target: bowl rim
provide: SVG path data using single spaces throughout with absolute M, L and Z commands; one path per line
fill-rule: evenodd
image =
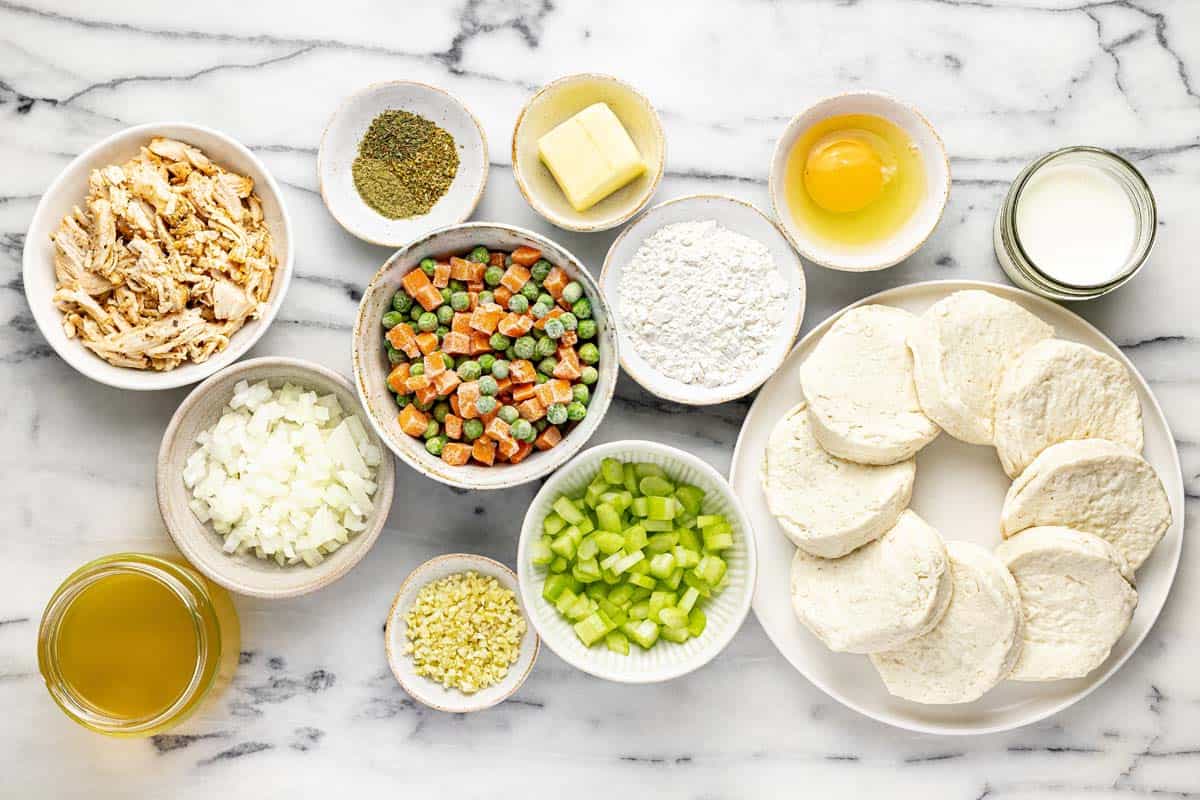
M 750 202 L 724 194 L 703 192 L 684 195 L 664 201 L 644 210 L 617 235 L 606 253 L 598 281 L 602 287 L 608 276 L 610 266 L 617 248 L 637 225 L 665 207 L 691 200 L 715 200 L 744 206 L 757 214 L 780 234 L 790 250 L 796 254 L 799 271 L 800 295 L 796 317 L 788 339 L 793 345 L 802 326 L 807 304 L 807 282 L 800 255 L 783 230 L 780 224 Z M 621 368 L 638 384 L 657 397 L 681 404 L 698 407 L 713 405 L 732 401 L 752 393 L 773 376 L 792 349 L 789 345 L 762 379 L 744 391 L 728 391 L 698 399 L 674 392 L 667 388 L 657 385 L 644 373 L 632 366 L 625 352 L 621 350 L 618 355 Z
M 260 340 L 278 315 L 293 277 L 296 246 L 290 214 L 283 194 L 271 171 L 249 148 L 230 135 L 212 127 L 184 121 L 160 120 L 126 127 L 97 141 L 73 158 L 56 176 L 41 196 L 30 220 L 22 253 L 22 275 L 25 297 L 42 336 L 63 361 L 84 376 L 98 383 L 120 389 L 136 391 L 156 391 L 198 384 L 222 370 L 230 367 Z M 82 169 L 90 169 L 100 150 L 127 139 L 141 138 L 148 139 L 161 134 L 164 128 L 195 132 L 218 139 L 252 164 L 261 173 L 269 193 L 278 206 L 283 237 L 287 243 L 287 255 L 276 266 L 272 291 L 275 296 L 269 300 L 262 316 L 255 320 L 256 327 L 247 333 L 244 327 L 233 334 L 227 347 L 204 362 L 185 362 L 197 368 L 192 375 L 180 375 L 178 369 L 162 372 L 115 367 L 84 348 L 61 347 L 54 334 L 61 334 L 62 313 L 44 298 L 31 298 L 29 276 L 43 267 L 31 232 L 49 212 L 48 206 L 62 191 L 68 175 Z M 213 158 L 219 164 L 225 159 Z M 219 357 L 229 358 L 226 364 Z
M 325 574 L 319 568 L 305 568 L 313 573 L 313 579 L 294 588 L 272 589 L 241 583 L 216 570 L 209 569 L 205 563 L 189 556 L 199 547 L 192 539 L 172 526 L 168 512 L 170 492 L 168 481 L 179 478 L 179 470 L 170 466 L 169 455 L 174 447 L 184 420 L 215 387 L 219 382 L 236 378 L 251 370 L 263 367 L 292 369 L 298 372 L 312 374 L 335 383 L 352 397 L 358 398 L 350 383 L 341 373 L 314 362 L 292 357 L 266 356 L 237 362 L 207 378 L 193 389 L 175 410 L 162 436 L 156 459 L 155 492 L 157 505 L 163 525 L 174 544 L 194 567 L 216 583 L 237 594 L 271 600 L 300 596 L 325 587 L 342 578 L 360 562 L 373 547 L 386 525 L 394 498 L 395 466 L 393 458 L 382 458 L 376 474 L 377 491 L 373 499 L 376 517 L 373 524 L 351 540 L 345 549 L 346 558 L 336 559 L 336 554 L 344 552 L 341 547 L 326 563 L 333 564 Z M 377 434 L 370 431 L 377 441 L 371 442 L 385 451 Z M 216 535 L 205 525 L 200 525 L 209 537 Z M 361 405 L 351 410 L 361 415 Z
M 602 381 L 606 369 L 613 369 L 613 391 L 602 396 L 597 393 L 588 407 L 588 419 L 595 408 L 600 410 L 594 426 L 598 428 L 608 411 L 619 379 L 620 352 L 618 323 L 598 283 L 581 260 L 567 248 L 537 232 L 505 223 L 481 221 L 471 221 L 438 228 L 410 242 L 390 255 L 364 287 L 350 341 L 355 387 L 368 421 L 385 447 L 420 474 L 456 488 L 480 491 L 507 489 L 541 479 L 571 459 L 595 432 L 568 444 L 576 429 L 563 436 L 562 442 L 551 450 L 531 454 L 529 464 L 536 457 L 544 457 L 544 466 L 524 477 L 507 477 L 508 469 L 493 483 L 482 486 L 457 476 L 457 468 L 434 469 L 402 448 L 395 446 L 373 411 L 365 378 L 367 367 L 359 357 L 359 344 L 363 336 L 374 335 L 378 328 L 375 322 L 366 320 L 367 301 L 378 289 L 384 275 L 394 262 L 414 249 L 450 232 L 462 230 L 496 229 L 551 246 L 565 254 L 570 265 L 578 272 L 585 287 L 600 303 L 607 326 L 611 331 L 614 356 L 601 371 Z
M 504 563 L 483 555 L 468 553 L 447 553 L 430 558 L 413 569 L 404 579 L 392 600 L 383 632 L 386 659 L 392 674 L 401 687 L 408 695 L 424 705 L 438 711 L 449 713 L 471 713 L 488 709 L 504 702 L 523 686 L 537 662 L 541 646 L 541 638 L 536 627 L 530 622 L 530 615 L 524 606 L 516 573 Z M 506 587 L 513 591 L 522 615 L 526 618 L 527 632 L 533 636 L 532 655 L 526 668 L 513 682 L 511 687 L 494 700 L 463 708 L 451 708 L 440 705 L 427 699 L 422 691 L 413 689 L 405 680 L 397 666 L 402 654 L 394 653 L 392 630 L 400 611 L 399 606 L 402 597 L 415 580 L 443 562 L 455 562 L 463 565 L 463 570 L 471 569 L 473 564 L 483 563 L 507 575 L 512 582 L 512 587 Z M 509 680 L 510 671 L 504 680 Z
M 609 453 L 622 449 L 656 453 L 678 461 L 707 475 L 723 492 L 735 511 L 744 534 L 746 550 L 747 576 L 734 616 L 735 621 L 715 633 L 718 642 L 710 654 L 701 653 L 689 661 L 658 668 L 652 672 L 629 674 L 609 671 L 590 663 L 590 649 L 582 655 L 555 646 L 553 634 L 549 635 L 539 627 L 538 615 L 531 610 L 528 616 L 547 647 L 566 663 L 594 677 L 625 684 L 649 684 L 669 681 L 699 669 L 713 660 L 725 650 L 743 626 L 751 608 L 757 590 L 758 560 L 755 529 L 727 478 L 707 461 L 681 449 L 654 441 L 639 439 L 624 439 L 597 445 L 579 454 L 555 473 L 543 484 L 530 503 L 524 516 L 518 542 L 517 563 L 518 582 L 523 601 L 532 609 L 537 603 L 547 603 L 537 591 L 532 599 L 525 596 L 525 576 L 532 583 L 535 579 L 527 566 L 527 546 L 533 535 L 540 535 L 541 520 L 534 517 L 534 510 L 543 496 L 555 492 L 573 471 L 580 468 L 584 459 L 602 458 Z
M 443 95 L 451 106 L 458 106 L 473 123 L 478 133 L 482 152 L 482 165 L 479 188 L 472 200 L 453 224 L 465 222 L 474 212 L 482 198 L 489 176 L 489 150 L 485 129 L 476 116 L 457 96 L 440 87 L 422 82 L 410 80 L 389 80 L 373 82 L 347 95 L 331 115 L 323 129 L 317 155 L 317 170 L 318 185 L 323 204 L 328 212 L 343 229 L 363 241 L 383 247 L 403 247 L 409 240 L 409 236 L 387 241 L 372 238 L 338 215 L 329 199 L 325 183 L 325 147 L 330 129 L 341 118 L 352 103 L 364 97 L 378 92 L 385 88 L 396 86 L 411 86 Z
M 516 118 L 511 139 L 511 159 L 513 175 L 519 190 L 529 206 L 542 217 L 555 226 L 566 230 L 578 232 L 599 232 L 619 227 L 644 210 L 657 191 L 665 172 L 667 153 L 667 141 L 657 109 L 642 92 L 627 82 L 609 74 L 597 72 L 581 72 L 562 76 L 543 85 L 523 104 Z M 589 79 L 616 84 L 638 98 L 648 109 L 654 128 L 655 138 L 661 147 L 662 155 L 655 175 L 640 201 L 627 212 L 614 219 L 596 223 L 576 223 L 554 213 L 534 196 L 527 182 L 518 158 L 518 137 L 527 113 L 536 101 L 551 90 L 561 88 L 566 83 Z
M 832 270 L 855 273 L 880 271 L 892 267 L 909 258 L 927 242 L 940 223 L 947 207 L 953 176 L 946 146 L 939 133 L 929 120 L 917 107 L 883 91 L 873 90 L 860 90 L 843 92 L 818 98 L 791 117 L 776 140 L 772 153 L 768 181 L 768 191 L 773 211 L 785 236 L 800 255 L 813 263 Z M 815 109 L 827 103 L 853 98 L 873 98 L 903 109 L 912 114 L 934 139 L 946 175 L 945 186 L 938 204 L 938 210 L 927 228 L 910 249 L 895 258 L 887 257 L 865 267 L 850 267 L 833 263 L 810 252 L 793 234 L 792 225 L 786 212 L 786 201 L 781 197 L 783 181 L 776 166 L 787 163 L 783 145 L 801 120 Z

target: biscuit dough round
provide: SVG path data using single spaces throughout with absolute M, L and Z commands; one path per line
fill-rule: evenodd
M 1112 544 L 1134 570 L 1141 566 L 1172 523 L 1172 511 L 1164 487 L 1153 467 L 1142 457 L 1123 445 L 1101 439 L 1086 439 L 1059 443 L 1046 449 L 1016 478 L 1006 496 L 1001 515 L 1002 534 L 1007 538 L 1027 528 L 1042 526 L 1064 526 L 1096 535 Z
M 932 704 L 966 703 L 977 699 L 1009 675 L 1021 653 L 1023 620 L 1017 584 L 1003 563 L 986 549 L 969 542 L 951 541 L 947 546 L 954 589 L 948 609 L 937 626 L 927 633 L 893 650 L 871 654 L 871 660 L 891 694 L 917 702 Z
M 879 537 L 894 525 L 911 498 L 916 468 L 913 459 L 886 466 L 863 465 L 832 456 L 822 448 L 813 436 L 806 404 L 802 402 L 791 409 L 777 422 L 771 433 L 760 470 L 761 483 L 768 507 L 787 537 L 798 547 L 817 557 L 838 558 Z
M 936 303 L 917 319 L 908 337 L 908 345 L 914 357 L 914 377 L 919 402 L 924 413 L 954 438 L 973 444 L 990 445 L 993 441 L 996 396 L 1005 365 L 1037 343 L 1054 335 L 1054 328 L 1015 303 L 982 290 L 967 290 L 953 293 Z
M 893 649 L 933 628 L 945 612 L 951 597 L 952 585 L 945 545 L 937 531 L 908 509 L 882 537 L 839 559 L 820 559 L 798 548 L 791 569 L 791 590 L 794 610 L 801 622 L 832 650 L 839 652 L 868 653 Z
M 886 465 L 906 460 L 935 438 L 940 428 L 921 411 L 913 378 L 913 358 L 906 342 L 916 316 L 901 309 L 880 305 L 866 305 L 849 310 L 833 324 L 800 368 L 802 390 L 809 407 L 814 436 L 824 449 L 838 457 L 865 464 Z
M 1017 582 L 1024 617 L 1023 648 L 1010 678 L 1020 681 L 1047 681 L 1083 677 L 1102 664 L 1130 624 L 1138 597 L 1132 583 L 1133 575 L 1123 557 L 1106 541 L 1092 534 L 1054 525 L 1026 529 L 998 545 L 995 552 Z
M 1077 439 L 1100 438 L 1123 444 L 1138 452 L 1142 451 L 1143 435 L 1141 407 L 1133 381 L 1128 371 L 1119 361 L 1085 345 L 1052 338 L 1036 344 L 1007 367 L 1002 378 L 996 405 L 995 444 L 1002 466 L 1010 478 L 1015 478 L 1045 449 L 1060 442 Z

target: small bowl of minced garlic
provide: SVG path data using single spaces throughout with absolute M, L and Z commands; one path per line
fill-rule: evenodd
M 483 556 L 471 554 L 445 554 L 421 564 L 405 579 L 394 599 L 385 627 L 385 649 L 390 668 L 403 689 L 414 699 L 433 709 L 451 713 L 468 713 L 492 707 L 511 697 L 523 684 L 535 665 L 541 640 L 528 621 L 527 610 L 522 606 L 516 574 L 504 564 Z

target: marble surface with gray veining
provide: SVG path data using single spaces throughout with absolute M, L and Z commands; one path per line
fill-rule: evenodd
M 40 193 L 76 153 L 125 125 L 183 119 L 223 129 L 254 149 L 280 181 L 297 230 L 296 276 L 276 323 L 250 355 L 295 354 L 350 372 L 350 327 L 361 287 L 388 253 L 345 234 L 326 212 L 316 189 L 315 156 L 323 126 L 341 98 L 371 81 L 406 78 L 443 86 L 463 99 L 482 121 L 491 144 L 492 178 L 474 218 L 526 225 L 558 239 L 596 270 L 614 234 L 578 235 L 552 229 L 525 205 L 511 177 L 508 144 L 516 112 L 536 87 L 564 73 L 591 70 L 617 74 L 644 90 L 661 111 L 670 148 L 659 200 L 699 191 L 728 193 L 767 208 L 766 173 L 775 138 L 790 116 L 817 97 L 856 87 L 887 90 L 920 106 L 945 137 L 955 174 L 949 209 L 932 239 L 909 261 L 882 274 L 850 275 L 809 267 L 806 330 L 845 304 L 883 288 L 934 278 L 1004 280 L 991 249 L 991 222 L 1008 182 L 1026 161 L 1058 145 L 1091 143 L 1119 150 L 1146 172 L 1161 206 L 1160 240 L 1149 267 L 1126 289 L 1076 309 L 1121 345 L 1151 383 L 1177 436 L 1188 494 L 1187 537 L 1196 535 L 1200 490 L 1200 4 L 1191 0 L 841 0 L 660 3 L 498 0 L 435 3 L 83 2 L 76 0 L 0 0 L 0 611 L 0 795 L 21 798 L 411 796 L 492 797 L 534 796 L 714 798 L 804 796 L 992 798 L 1200 795 L 1200 551 L 1188 542 L 1174 591 L 1156 627 L 1128 664 L 1093 696 L 1046 721 L 1014 732 L 968 739 L 908 734 L 868 720 L 828 699 L 786 664 L 751 617 L 728 649 L 705 669 L 665 685 L 624 686 L 591 679 L 546 652 L 516 698 L 486 713 L 458 717 L 428 711 L 402 693 L 386 668 L 380 630 L 393 593 L 410 568 L 438 553 L 469 550 L 513 563 L 520 519 L 536 485 L 498 494 L 456 493 L 401 466 L 390 523 L 375 548 L 348 578 L 313 596 L 275 603 L 239 598 L 244 650 L 234 686 L 181 729 L 149 740 L 109 740 L 64 719 L 44 692 L 35 660 L 36 625 L 45 600 L 70 569 L 102 553 L 166 548 L 153 494 L 153 463 L 161 432 L 186 390 L 136 395 L 90 383 L 56 358 L 36 329 L 19 279 L 23 237 Z M 625 378 L 595 441 L 647 436 L 691 450 L 725 471 L 747 402 L 687 410 L 657 401 Z

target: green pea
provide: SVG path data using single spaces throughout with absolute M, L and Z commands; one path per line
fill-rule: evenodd
M 427 424 L 424 434 L 424 438 L 427 440 L 437 436 L 440 431 L 440 426 L 438 422 L 432 419 Z
M 496 409 L 498 403 L 494 396 L 484 395 L 479 398 L 476 402 L 476 408 L 480 414 L 486 415 Z
M 539 288 L 531 281 L 520 288 L 520 296 L 522 296 L 530 303 L 534 302 L 539 296 Z
M 480 292 L 477 298 L 478 304 L 481 305 L 489 304 L 494 302 L 494 293 L 488 290 L 485 290 Z
M 583 420 L 587 413 L 587 409 L 585 405 L 578 401 L 574 401 L 567 405 L 566 411 L 568 419 L 572 421 L 578 421 Z
M 470 303 L 470 298 L 468 293 L 464 291 L 457 291 L 452 293 L 450 300 L 450 307 L 455 311 L 460 312 L 464 312 L 468 310 Z
M 557 346 L 554 340 L 548 337 L 536 340 L 535 351 L 537 358 L 546 358 L 555 354 L 557 350 Z
M 598 370 L 594 367 L 589 365 L 582 368 L 580 380 L 586 385 L 592 385 L 597 382 L 599 375 Z
M 439 324 L 437 314 L 430 312 L 423 312 L 418 320 L 418 327 L 421 332 L 431 332 L 435 330 Z
M 491 368 L 491 373 L 494 378 L 501 380 L 509 377 L 510 371 L 510 362 L 502 359 L 496 359 Z
M 551 357 L 547 357 L 538 363 L 537 367 L 538 371 L 548 376 L 552 375 L 558 363 L 556 359 Z
M 592 314 L 591 302 L 585 297 L 575 301 L 572 305 L 572 311 L 578 319 L 582 320 L 591 318 Z
M 587 364 L 596 364 L 599 360 L 599 352 L 597 347 L 593 344 L 589 342 L 581 346 L 578 353 L 580 360 Z
M 518 360 L 514 347 L 511 346 L 504 351 L 505 360 L 506 359 L 511 362 L 512 361 Z
M 415 303 L 410 310 L 410 319 L 414 322 L 418 321 L 425 312 L 422 306 Z
M 552 269 L 550 262 L 544 259 L 539 259 L 531 268 L 531 277 L 539 284 L 543 281 Z
M 535 319 L 540 319 L 544 317 L 550 312 L 551 308 L 550 306 L 543 304 L 539 301 L 533 305 L 530 312 Z
M 597 332 L 597 326 L 595 321 L 591 319 L 582 319 L 578 322 L 577 333 L 578 337 L 582 339 L 589 339 L 594 338 Z
M 437 456 L 441 455 L 447 442 L 447 438 L 442 435 L 438 435 L 426 440 L 425 449 L 432 455 Z
M 488 249 L 483 246 L 477 246 L 471 250 L 467 258 L 467 260 L 478 263 L 487 263 L 490 256 Z
M 452 279 L 449 282 L 448 286 L 452 293 L 459 292 L 465 292 L 467 289 L 466 285 L 460 280 Z
M 439 423 L 443 423 L 447 415 L 450 411 L 450 407 L 448 403 L 444 401 L 439 401 L 434 404 L 433 413 L 434 419 Z
M 482 372 L 486 374 L 491 372 L 496 361 L 496 357 L 492 354 L 488 353 L 480 356 L 478 360 Z
M 536 341 L 530 336 L 520 336 L 512 346 L 519 359 L 530 359 L 534 356 Z
M 452 322 L 454 314 L 454 309 L 449 305 L 442 305 L 437 308 L 436 315 L 439 323 L 443 325 L 448 325 Z
M 475 380 L 479 378 L 482 371 L 480 365 L 477 361 L 467 360 L 457 366 L 456 372 L 460 379 L 467 381 Z
M 538 372 L 535 376 L 535 383 L 539 385 L 543 384 L 549 381 L 550 378 L 546 375 Z
M 535 438 L 535 432 L 531 423 L 524 419 L 517 419 L 511 426 L 510 431 L 513 437 L 526 442 L 531 441 Z
M 478 387 L 482 396 L 494 396 L 498 391 L 498 384 L 495 378 L 490 375 L 484 375 L 478 379 Z
M 489 343 L 492 349 L 497 351 L 506 350 L 512 343 L 509 337 L 499 333 L 495 333 L 490 336 Z
M 510 311 L 517 314 L 524 314 L 529 308 L 530 303 L 527 297 L 522 294 L 515 294 L 510 299 L 508 305 Z
M 545 430 L 550 425 L 545 418 L 536 420 L 533 424 L 535 428 L 539 433 Z
M 485 270 L 484 277 L 484 282 L 489 286 L 495 287 L 500 284 L 504 274 L 504 270 L 502 268 L 495 266 L 490 266 Z
M 536 299 L 536 303 L 540 303 L 552 309 L 556 304 L 552 296 L 546 293 L 540 293 Z
M 436 267 L 436 261 L 432 258 L 426 257 L 419 262 L 419 267 L 427 276 L 432 277 L 434 274 Z
M 396 395 L 395 400 L 398 407 L 402 409 L 406 407 L 410 402 L 410 397 L 407 395 Z
M 567 331 L 576 331 L 578 324 L 578 320 L 572 312 L 566 312 L 559 316 L 558 319 Z
M 463 425 L 463 435 L 468 441 L 472 441 L 480 437 L 483 433 L 484 427 L 482 423 L 479 419 L 467 419 Z
M 389 311 L 382 316 L 382 324 L 385 330 L 389 330 L 400 324 L 404 321 L 404 317 L 400 312 L 394 311 Z
M 394 293 L 391 303 L 392 309 L 403 314 L 409 311 L 413 303 L 412 297 L 408 295 L 406 291 L 401 290 Z
M 509 405 L 502 405 L 499 410 L 498 414 L 499 418 L 510 425 L 519 418 L 519 411 L 515 406 Z
M 419 361 L 413 363 L 410 369 L 410 376 L 418 376 L 424 374 L 424 364 Z
M 404 353 L 389 346 L 387 350 L 388 360 L 391 365 L 396 365 L 407 361 L 407 357 Z
M 581 383 L 572 386 L 572 392 L 573 400 L 586 405 L 590 402 L 590 392 L 587 386 Z
M 548 321 L 544 327 L 546 334 L 552 339 L 558 339 L 562 337 L 565 332 L 565 328 L 563 324 L 559 319 L 555 318 Z
M 550 405 L 548 409 L 546 418 L 551 424 L 558 425 L 564 424 L 568 418 L 566 405 L 556 403 Z
M 449 287 L 444 287 L 439 290 L 443 303 L 449 303 L 453 293 Z
M 448 369 L 454 369 L 455 365 L 454 359 L 450 354 L 442 353 L 443 362 L 447 370 Z
M 435 332 L 437 336 L 440 343 L 446 334 L 450 332 L 450 329 L 444 325 L 440 325 L 436 328 Z
M 432 408 L 434 401 L 433 399 L 428 399 L 430 400 L 422 401 L 414 400 L 413 405 L 420 410 L 424 412 L 428 411 Z
M 583 294 L 583 288 L 581 284 L 575 281 L 571 281 L 563 288 L 562 295 L 563 299 L 572 304 L 582 298 Z

